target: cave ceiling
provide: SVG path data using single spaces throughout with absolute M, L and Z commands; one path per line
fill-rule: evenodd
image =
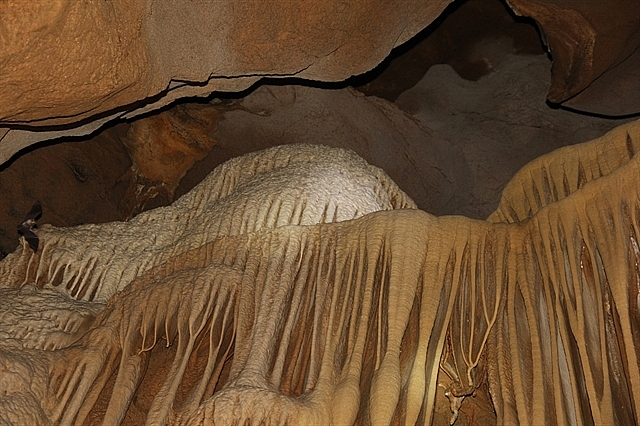
M 451 0 L 382 2 L 378 0 L 311 2 L 237 2 L 229 1 L 184 3 L 147 0 L 133 3 L 123 0 L 107 2 L 79 2 L 65 0 L 56 2 L 3 1 L 0 37 L 0 162 L 5 162 L 18 151 L 33 143 L 62 136 L 88 134 L 115 118 L 130 117 L 159 108 L 183 97 L 207 96 L 214 92 L 234 92 L 246 89 L 263 77 L 291 77 L 324 82 L 338 82 L 371 70 L 388 56 L 391 50 L 405 43 L 438 18 Z M 515 0 L 507 2 L 516 14 L 533 18 L 553 59 L 548 100 L 605 115 L 626 115 L 639 112 L 637 85 L 640 5 L 633 1 L 619 0 L 611 5 L 596 1 Z

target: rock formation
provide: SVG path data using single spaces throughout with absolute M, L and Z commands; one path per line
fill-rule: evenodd
M 311 160 L 335 154 L 320 147 L 278 148 L 230 162 L 174 205 L 146 213 L 129 222 L 61 229 L 41 228 L 42 251 L 33 253 L 26 244 L 0 262 L 3 303 L 15 307 L 0 317 L 0 356 L 4 371 L 0 414 L 6 422 L 137 424 L 259 424 L 432 423 L 438 382 L 447 374 L 453 418 L 464 413 L 465 400 L 488 385 L 498 423 L 635 424 L 640 412 L 639 298 L 640 172 L 640 120 L 620 127 L 597 140 L 544 156 L 524 168 L 506 188 L 498 209 L 489 222 L 455 216 L 438 218 L 411 208 L 412 202 L 379 171 L 347 153 L 338 154 L 355 167 L 320 173 L 316 181 Z M 263 198 L 262 185 L 283 185 L 294 184 L 280 196 Z M 148 240 L 135 256 L 124 256 L 141 237 Z M 343 211 L 345 222 L 321 223 Z M 250 175 L 241 179 L 232 172 L 239 166 Z M 311 178 L 306 190 L 300 176 Z M 325 179 L 333 175 L 343 186 Z M 102 259 L 84 253 L 102 253 Z M 305 226 L 305 211 L 312 215 Z M 23 315 L 16 309 L 30 306 Z
M 206 96 L 215 91 L 238 91 L 248 88 L 263 76 L 294 77 L 323 81 L 339 81 L 370 70 L 387 56 L 391 49 L 405 42 L 434 20 L 451 0 L 381 2 L 372 0 L 344 3 L 339 1 L 317 2 L 289 2 L 274 0 L 259 3 L 227 1 L 178 3 L 150 0 L 133 4 L 126 0 L 107 2 L 80 2 L 65 0 L 59 2 L 34 5 L 19 1 L 3 2 L 0 11 L 3 21 L 0 43 L 0 98 L 3 104 L 0 113 L 0 143 L 0 164 L 19 150 L 35 142 L 70 134 L 88 134 L 115 117 L 130 117 L 168 104 L 181 97 Z
M 514 171 L 542 151 L 600 135 L 610 124 L 599 118 L 584 125 L 565 111 L 547 117 L 539 77 L 518 87 L 505 84 L 503 71 L 521 75 L 550 74 L 548 101 L 610 117 L 640 113 L 638 2 L 573 2 L 565 0 L 507 0 L 514 13 L 534 18 L 553 64 L 550 71 L 530 56 L 516 63 L 495 43 L 478 43 L 470 50 L 491 73 L 477 82 L 461 81 L 444 66 L 434 66 L 416 87 L 400 95 L 397 106 L 341 86 L 339 90 L 265 84 L 242 99 L 186 105 L 131 123 L 122 123 L 98 137 L 100 150 L 88 155 L 80 144 L 17 159 L 23 168 L 8 167 L 17 152 L 39 141 L 89 133 L 118 118 L 128 120 L 182 98 L 245 90 L 265 77 L 336 82 L 367 71 L 433 21 L 451 1 L 265 2 L 169 3 L 157 0 L 32 3 L 8 0 L 0 3 L 0 163 L 12 179 L 0 181 L 0 244 L 16 238 L 15 227 L 34 202 L 42 165 L 55 157 L 56 184 L 41 184 L 41 193 L 74 214 L 65 217 L 45 208 L 45 220 L 62 225 L 83 223 L 83 212 L 95 210 L 96 223 L 73 226 L 39 225 L 37 251 L 23 240 L 14 253 L 0 247 L 0 424 L 436 424 L 638 424 L 640 420 L 640 190 L 640 121 L 625 124 L 589 143 L 565 147 L 529 162 L 502 188 Z M 243 137 L 262 147 L 301 141 L 351 147 L 366 159 L 343 149 L 305 145 L 277 147 L 230 160 L 172 205 L 135 215 L 139 210 L 171 201 L 203 176 L 209 151 Z M 503 146 L 490 139 L 491 133 L 527 135 Z M 417 206 L 439 214 L 453 211 L 487 219 L 429 215 Z M 525 156 L 510 154 L 519 144 L 538 146 Z M 558 116 L 575 134 L 565 134 L 553 124 Z M 490 161 L 500 164 L 498 176 L 482 168 Z M 445 80 L 459 85 L 463 96 L 437 82 Z M 497 147 L 509 163 L 484 153 Z M 524 97 L 537 98 L 537 106 L 516 102 Z M 496 92 L 479 85 L 498 81 Z M 225 154 L 244 152 L 239 143 Z M 479 138 L 468 136 L 486 125 Z M 484 183 L 467 185 L 464 177 Z
M 544 40 L 553 59 L 553 64 L 548 99 L 554 103 L 560 103 L 578 110 L 607 115 L 626 115 L 640 113 L 640 89 L 638 69 L 640 58 L 640 6 L 639 2 L 619 1 L 610 4 L 594 1 L 538 0 L 506 0 L 511 8 L 518 14 L 532 17 L 539 26 Z
M 561 109 L 551 109 L 545 102 L 546 91 L 549 86 L 551 64 L 544 55 L 508 55 L 510 46 L 497 42 L 477 47 L 478 55 L 493 57 L 493 71 L 476 81 L 463 80 L 449 65 L 436 65 L 430 68 L 421 81 L 398 97 L 396 104 L 416 117 L 423 126 L 450 143 L 452 151 L 462 153 L 469 172 L 455 175 L 458 187 L 467 189 L 470 195 L 464 198 L 465 192 L 459 190 L 455 193 L 462 198 L 455 205 L 455 213 L 474 218 L 486 218 L 497 208 L 503 188 L 518 170 L 530 161 L 560 147 L 590 140 L 600 136 L 622 122 L 600 117 L 591 117 Z
M 394 47 L 401 45 L 430 24 L 451 0 L 407 1 L 362 0 L 345 4 L 338 1 L 292 3 L 280 0 L 242 3 L 231 1 L 176 3 L 152 0 L 132 4 L 127 0 L 80 2 L 63 0 L 58 2 L 35 5 L 20 1 L 2 2 L 0 13 L 3 17 L 0 39 L 0 163 L 4 163 L 17 152 L 34 143 L 67 135 L 86 135 L 118 117 L 129 118 L 168 104 L 181 97 L 207 96 L 216 91 L 239 91 L 249 87 L 263 77 L 292 77 L 320 81 L 339 81 L 370 70 L 382 61 Z M 599 2 L 512 0 L 507 3 L 518 13 L 534 18 L 546 37 L 554 62 L 549 99 L 579 109 L 610 115 L 639 113 L 637 76 L 638 48 L 640 44 L 637 2 L 619 1 L 613 6 Z

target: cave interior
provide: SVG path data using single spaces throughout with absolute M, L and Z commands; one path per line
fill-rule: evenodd
M 542 25 L 531 17 L 518 15 L 502 0 L 455 0 L 415 36 L 389 51 L 385 58 L 369 71 L 336 81 L 323 81 L 294 77 L 265 77 L 239 91 L 216 91 L 206 96 L 186 96 L 139 115 L 111 120 L 86 135 L 58 136 L 23 147 L 0 166 L 0 259 L 14 251 L 20 242 L 17 227 L 37 202 L 43 207 L 39 224 L 47 223 L 60 227 L 129 220 L 141 212 L 170 204 L 203 180 L 215 168 L 231 158 L 281 144 L 303 143 L 324 144 L 351 149 L 374 165 L 383 169 L 417 204 L 419 208 L 437 216 L 460 215 L 484 220 L 497 208 L 503 188 L 520 168 L 535 158 L 559 148 L 588 141 L 639 117 L 640 101 L 632 93 L 640 93 L 637 71 L 631 72 L 631 95 L 617 103 L 627 105 L 623 111 L 592 106 L 600 91 L 610 91 L 604 79 L 596 80 L 585 102 L 555 102 L 551 92 L 552 67 L 558 67 Z M 65 126 L 34 126 L 0 122 L 2 128 L 35 131 L 64 130 Z M 171 352 L 157 352 L 149 369 L 171 358 Z M 440 395 L 440 412 L 447 412 L 447 400 Z M 480 408 L 490 403 L 480 395 L 476 403 Z M 621 64 L 611 68 L 623 75 Z M 554 5 L 570 3 L 557 0 Z

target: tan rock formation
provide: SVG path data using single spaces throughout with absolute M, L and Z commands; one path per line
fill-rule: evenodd
M 499 424 L 635 424 L 640 414 L 639 244 L 640 232 L 640 120 L 615 129 L 601 139 L 554 154 L 526 166 L 507 189 L 495 221 L 509 216 L 508 223 L 493 223 L 452 216 L 437 218 L 415 209 L 374 212 L 354 220 L 305 226 L 277 224 L 296 223 L 307 212 L 331 212 L 321 208 L 323 199 L 353 201 L 344 218 L 357 215 L 361 199 L 379 209 L 385 199 L 389 208 L 411 204 L 382 174 L 344 153 L 356 167 L 338 179 L 345 189 L 320 180 L 317 187 L 273 200 L 257 189 L 264 181 L 300 183 L 296 170 L 310 170 L 304 159 L 321 155 L 322 148 L 304 148 L 295 162 L 289 148 L 279 148 L 233 161 L 172 206 L 141 215 L 127 224 L 41 230 L 42 251 L 34 254 L 24 245 L 0 263 L 2 297 L 15 305 L 51 303 L 62 297 L 61 312 L 45 317 L 0 314 L 0 329 L 8 338 L 1 341 L 0 415 L 4 421 L 52 423 L 173 424 L 427 424 L 431 422 L 440 373 L 454 380 L 448 391 L 455 418 L 464 407 L 465 399 L 487 383 Z M 238 166 L 255 173 L 237 182 L 233 169 Z M 269 213 L 285 212 L 282 223 Z M 149 241 L 131 252 L 141 237 Z M 182 233 L 171 243 L 164 235 Z M 302 203 L 300 195 L 320 198 Z M 83 254 L 92 250 L 107 260 Z M 340 176 L 341 169 L 320 176 Z
M 368 162 L 384 170 L 416 203 L 421 209 L 437 215 L 445 213 L 452 197 L 465 198 L 469 189 L 460 183 L 470 173 L 461 150 L 452 148 L 452 143 L 416 121 L 414 117 L 384 99 L 364 96 L 353 89 L 327 90 L 294 85 L 280 86 L 265 86 L 260 87 L 244 98 L 236 101 L 222 114 L 223 118 L 213 136 L 221 142 L 221 149 L 213 153 L 214 159 L 224 155 L 235 156 L 277 145 L 300 143 L 319 144 L 351 149 Z
M 89 1 L 78 2 L 65 0 L 53 2 L 28 2 L 11 0 L 0 5 L 0 13 L 3 17 L 0 44 L 0 98 L 2 102 L 0 112 L 0 125 L 16 124 L 48 126 L 73 123 L 139 100 L 151 94 L 153 77 L 149 71 L 149 56 L 147 42 L 142 35 L 142 17 L 148 13 L 149 3 L 120 1 L 109 2 Z
M 405 42 L 432 22 L 452 0 L 406 1 L 362 0 L 348 3 L 333 1 L 314 2 L 273 0 L 258 2 L 240 2 L 231 1 L 170 3 L 154 0 L 133 3 L 123 0 L 104 2 L 63 0 L 38 4 L 16 0 L 8 0 L 0 5 L 0 137 L 0 165 L 22 149 L 36 142 L 72 135 L 87 135 L 119 116 L 128 118 L 166 105 L 181 97 L 206 96 L 215 91 L 238 91 L 247 88 L 263 77 L 293 77 L 321 81 L 338 81 L 369 71 L 382 61 L 393 48 Z M 640 61 L 637 1 L 619 1 L 612 5 L 594 1 L 585 2 L 512 0 L 509 4 L 518 14 L 534 17 L 546 34 L 554 61 L 553 76 L 549 99 L 572 107 L 602 114 L 623 115 L 640 111 L 636 68 Z
M 368 164 L 352 152 L 337 148 L 302 144 L 276 147 L 230 160 L 216 169 L 194 189 L 170 206 L 142 213 L 130 221 L 83 225 L 71 228 L 60 228 L 44 225 L 38 231 L 42 247 L 32 259 L 20 261 L 30 272 L 22 277 L 22 269 L 14 269 L 11 259 L 0 266 L 0 276 L 17 286 L 32 280 L 42 285 L 54 279 L 76 299 L 106 302 L 114 293 L 124 288 L 140 273 L 163 263 L 176 254 L 201 246 L 217 236 L 249 233 L 265 227 L 270 228 L 287 225 L 308 225 L 354 219 L 375 211 L 397 208 L 416 208 L 415 204 L 382 170 Z M 79 253 L 71 263 L 66 257 L 70 250 Z M 115 246 L 108 240 L 112 238 L 129 242 Z M 87 265 L 91 265 L 92 273 L 87 276 L 84 271 Z M 16 257 L 16 251 L 6 259 Z
M 130 116 L 165 105 L 178 98 L 186 96 L 206 96 L 215 91 L 237 91 L 247 88 L 263 76 L 285 77 L 289 76 L 322 81 L 339 81 L 371 69 L 385 58 L 392 48 L 406 41 L 434 20 L 451 0 L 410 1 L 402 0 L 392 1 L 366 0 L 355 2 L 325 1 L 321 2 L 285 1 L 240 2 L 230 1 L 173 3 L 151 0 L 132 3 L 126 0 L 108 2 L 63 0 L 39 5 L 14 0 L 0 4 L 0 13 L 3 17 L 0 35 L 0 127 L 29 126 L 10 131 L 0 139 L 0 164 L 32 142 L 66 134 L 85 134 L 95 129 L 97 123 L 88 123 L 124 115 Z M 30 133 L 45 130 L 41 135 Z

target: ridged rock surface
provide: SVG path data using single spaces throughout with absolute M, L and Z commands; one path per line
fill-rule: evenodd
M 397 208 L 416 208 L 415 204 L 382 170 L 367 163 L 351 151 L 317 145 L 298 144 L 277 147 L 233 159 L 218 167 L 194 189 L 171 205 L 142 213 L 130 221 L 83 225 L 69 228 L 60 228 L 44 225 L 38 229 L 41 249 L 25 263 L 29 272 L 23 278 L 43 284 L 51 280 L 67 290 L 76 299 L 106 302 L 115 292 L 123 289 L 139 274 L 164 262 L 177 254 L 202 246 L 217 236 L 250 233 L 262 228 L 272 228 L 287 225 L 309 225 L 354 219 L 375 211 Z M 23 271 L 15 268 L 10 260 L 0 265 L 0 275 L 7 283 L 19 277 Z M 113 238 L 127 243 L 114 245 Z M 72 259 L 68 257 L 70 252 L 78 253 Z M 16 252 L 7 257 L 15 258 Z
M 1 314 L 0 364 L 4 369 L 0 392 L 0 415 L 5 422 L 49 424 L 210 424 L 431 424 L 439 376 L 446 374 L 453 382 L 448 390 L 454 417 L 463 412 L 467 399 L 488 384 L 497 424 L 637 424 L 640 417 L 640 268 L 640 120 L 617 128 L 597 140 L 552 153 L 524 167 L 507 187 L 496 214 L 487 222 L 456 216 L 438 218 L 413 208 L 359 214 L 361 201 L 371 210 L 411 206 L 411 202 L 379 172 L 345 152 L 350 164 L 361 164 L 346 175 L 334 170 L 345 189 L 320 180 L 309 194 L 330 201 L 310 200 L 295 170 L 311 170 L 302 158 L 314 156 L 312 147 L 302 148 L 298 168 L 290 152 L 283 166 L 275 149 L 228 163 L 174 205 L 142 215 L 126 224 L 41 230 L 42 252 L 34 254 L 24 245 L 0 263 L 2 300 L 16 306 L 45 307 L 46 314 Z M 257 189 L 243 194 L 242 187 L 259 187 L 272 180 L 282 185 L 293 181 L 291 197 L 270 198 Z M 105 270 L 100 260 L 84 254 L 102 241 L 104 255 L 131 253 Z M 313 224 L 338 213 L 330 199 L 347 205 L 343 222 Z M 109 281 L 110 272 L 129 264 L 140 265 L 118 279 Z M 238 166 L 256 177 L 237 182 L 233 170 Z M 163 235 L 178 232 L 179 240 L 165 245 Z M 321 213 L 305 225 L 304 211 Z M 270 214 L 286 211 L 282 222 Z M 149 241 L 136 249 L 141 237 Z M 93 281 L 115 284 L 94 286 Z M 60 311 L 49 312 L 57 302 Z

